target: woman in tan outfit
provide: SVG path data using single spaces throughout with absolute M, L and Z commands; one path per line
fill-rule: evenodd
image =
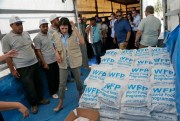
M 60 76 L 59 93 L 59 97 L 60 99 L 58 104 L 56 108 L 54 108 L 54 111 L 59 111 L 62 109 L 64 94 L 65 96 L 65 90 L 67 79 L 68 73 L 68 69 L 72 69 L 71 70 L 74 76 L 76 83 L 77 89 L 79 92 L 79 97 L 81 96 L 83 87 L 82 88 L 82 84 L 80 80 L 80 68 L 82 64 L 82 55 L 80 49 L 79 44 L 84 44 L 84 40 L 82 36 L 80 35 L 78 31 L 75 27 L 75 25 L 72 21 L 71 23 L 68 18 L 63 17 L 63 18 L 60 19 L 59 24 L 59 32 L 55 32 L 53 35 L 55 42 L 55 47 L 57 51 L 57 54 L 56 54 L 60 70 Z

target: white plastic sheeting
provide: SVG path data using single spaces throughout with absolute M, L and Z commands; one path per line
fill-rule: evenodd
M 67 17 L 71 20 L 75 21 L 74 17 L 74 13 L 72 12 L 74 9 L 73 4 L 73 0 L 66 0 L 64 4 L 62 1 L 63 0 L 0 0 L 0 7 L 3 11 L 5 9 L 12 10 L 40 10 L 57 11 L 60 13 L 57 13 L 21 13 L 19 14 L 15 13 L 17 11 L 14 11 L 14 13 L 15 14 L 10 13 L 6 14 L 3 14 L 1 11 L 0 20 L 0 29 L 2 34 L 4 34 L 8 33 L 11 29 L 9 25 L 9 18 L 13 15 L 17 15 L 18 16 L 23 20 L 25 21 L 23 25 L 24 25 L 24 29 L 25 31 L 38 29 L 39 21 L 39 19 L 44 18 L 48 20 L 49 20 L 49 16 L 52 14 L 56 14 L 60 16 Z M 69 13 L 61 13 L 59 11 L 70 11 L 73 13 L 67 12 Z

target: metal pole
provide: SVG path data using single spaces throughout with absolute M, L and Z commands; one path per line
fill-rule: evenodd
M 167 0 L 163 0 L 162 2 L 163 8 L 163 16 L 164 20 L 163 18 L 164 26 L 164 31 L 168 30 L 167 17 L 165 14 L 167 13 Z
M 140 15 L 142 19 L 143 17 L 143 6 L 142 2 L 144 1 L 140 0 L 139 2 L 140 6 Z
M 95 0 L 95 3 L 96 15 L 98 15 L 98 7 L 97 0 Z
M 127 10 L 127 4 L 126 7 L 126 16 L 128 11 Z
M 78 17 L 77 4 L 77 0 L 73 0 L 74 9 L 75 13 L 75 20 L 77 24 L 78 30 L 80 33 L 80 26 L 78 22 Z
M 111 9 L 113 13 L 113 9 L 112 0 L 111 2 Z

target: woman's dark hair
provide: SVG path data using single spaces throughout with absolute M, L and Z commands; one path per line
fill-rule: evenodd
M 130 20 L 133 21 L 133 18 L 131 13 L 129 13 L 128 12 L 127 17 L 130 16 Z
M 115 16 L 117 15 L 113 12 L 112 11 L 111 15 Z
M 64 17 L 62 17 L 59 22 L 58 25 L 59 30 L 61 33 L 60 28 L 60 26 L 63 25 L 68 26 L 68 30 L 69 38 L 71 36 L 72 32 L 73 32 L 72 27 L 68 18 Z

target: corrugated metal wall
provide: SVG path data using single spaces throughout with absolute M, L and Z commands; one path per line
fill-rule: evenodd
M 167 0 L 167 13 L 170 12 L 174 11 L 175 12 L 176 10 L 177 13 L 173 15 L 170 15 L 167 19 L 168 22 L 166 23 L 168 23 L 167 28 L 168 26 L 168 30 L 173 30 L 179 23 L 179 21 L 178 12 L 180 16 L 180 0 Z
M 65 4 L 64 2 L 63 4 L 62 0 L 0 0 L 0 29 L 2 33 L 3 34 L 4 34 L 8 33 L 11 29 L 9 25 L 9 20 L 10 16 L 14 15 L 18 15 L 21 19 L 25 21 L 23 24 L 24 24 L 24 30 L 26 31 L 39 29 L 39 19 L 44 18 L 48 20 L 49 20 L 49 16 L 52 14 L 56 14 L 60 16 L 65 16 L 72 20 L 75 20 L 73 1 L 71 0 L 66 0 Z

